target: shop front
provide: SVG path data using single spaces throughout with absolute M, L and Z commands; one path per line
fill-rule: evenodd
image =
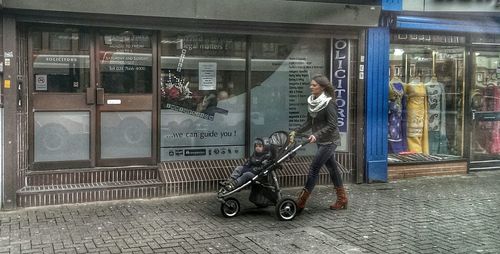
M 500 100 L 498 88 L 497 73 L 500 73 L 499 64 L 498 24 L 495 18 L 481 17 L 481 21 L 465 15 L 460 20 L 438 15 L 407 16 L 392 13 L 388 19 L 391 28 L 390 37 L 388 100 L 388 171 L 389 179 L 407 178 L 405 177 L 463 174 L 471 170 L 500 169 L 499 138 L 499 110 Z
M 28 72 L 29 118 L 29 160 L 33 170 L 65 168 L 83 168 L 104 166 L 135 165 L 150 165 L 155 163 L 154 156 L 156 135 L 152 127 L 157 121 L 154 113 L 156 91 L 154 84 L 153 48 L 154 34 L 150 31 L 115 29 L 104 29 L 94 30 L 87 27 L 57 26 L 50 26 L 23 24 L 27 29 Z
M 422 34 L 399 32 L 393 32 L 391 36 L 390 57 L 390 80 L 388 84 L 389 95 L 388 136 L 388 150 L 389 178 L 395 178 L 426 175 L 446 175 L 466 172 L 467 166 L 465 151 L 464 112 L 464 99 L 466 95 L 465 68 L 465 37 L 456 35 Z
M 127 16 L 111 15 L 111 9 L 102 19 L 82 11 L 73 18 L 67 12 L 55 13 L 51 11 L 32 13 L 37 4 L 21 1 L 15 7 L 23 10 L 4 8 L 9 14 L 17 49 L 12 53 L 20 59 L 15 70 L 8 70 L 18 78 L 14 80 L 19 90 L 15 97 L 7 96 L 8 104 L 15 100 L 16 121 L 5 128 L 17 130 L 17 158 L 9 159 L 9 165 L 15 164 L 15 181 L 6 184 L 14 186 L 18 206 L 26 206 L 154 196 L 212 191 L 233 166 L 241 162 L 251 153 L 253 138 L 268 136 L 275 131 L 293 129 L 305 120 L 309 78 L 320 72 L 330 77 L 338 92 L 339 122 L 343 140 L 337 156 L 347 179 L 362 178 L 363 165 L 358 163 L 356 154 L 363 149 L 355 134 L 359 124 L 356 117 L 364 110 L 356 106 L 363 95 L 357 68 L 364 52 L 363 31 L 367 26 L 376 26 L 380 7 L 360 5 L 354 10 L 344 4 L 309 3 L 310 8 L 329 8 L 333 11 L 362 12 L 372 17 L 347 21 L 337 18 L 329 20 L 327 13 L 321 12 L 325 17 L 314 21 L 302 20 L 285 21 L 281 16 L 273 20 L 204 20 L 196 15 L 184 20 L 170 17 L 151 17 L 155 22 L 135 16 L 129 9 Z M 289 167 L 291 181 L 284 183 L 290 186 L 302 184 L 305 173 L 296 171 L 308 162 L 315 149 L 311 146 L 299 152 L 297 163 Z M 270 6 L 277 10 L 282 5 Z M 329 179 L 324 175 L 320 181 Z

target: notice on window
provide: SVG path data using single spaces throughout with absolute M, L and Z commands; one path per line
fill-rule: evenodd
M 216 79 L 217 63 L 213 62 L 200 62 L 199 65 L 199 90 L 216 90 Z
M 308 86 L 310 79 L 310 70 L 314 68 L 322 69 L 325 66 L 313 66 L 313 63 L 306 58 L 308 57 L 290 57 L 288 63 L 288 68 L 289 72 L 288 81 L 289 85 L 288 90 L 289 94 L 288 96 L 289 112 L 288 116 L 289 116 L 289 129 L 294 129 L 298 127 L 307 120 L 307 107 L 304 106 L 304 102 L 306 102 L 309 95 L 309 86 Z
M 47 85 L 47 75 L 37 75 L 35 76 L 36 82 L 35 87 L 36 91 L 46 91 L 48 90 Z

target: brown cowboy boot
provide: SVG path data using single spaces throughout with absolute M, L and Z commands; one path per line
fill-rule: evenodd
M 344 187 L 335 187 L 335 190 L 337 195 L 337 199 L 335 203 L 331 205 L 330 204 L 330 209 L 334 210 L 345 209 L 347 208 L 348 200 L 346 191 Z
M 310 195 L 310 192 L 308 191 L 304 188 L 300 193 L 297 200 L 297 205 L 298 209 L 303 209 L 305 208 L 306 202 Z

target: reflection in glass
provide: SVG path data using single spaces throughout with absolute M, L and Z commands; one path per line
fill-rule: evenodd
M 116 31 L 110 32 L 100 35 L 99 39 L 100 45 L 100 65 L 101 85 L 104 89 L 106 93 L 152 93 L 152 49 L 151 34 L 144 32 L 134 32 L 126 30 L 124 31 Z
M 246 53 L 245 38 L 240 36 L 201 34 L 162 33 L 161 44 L 161 85 L 160 89 L 161 99 L 161 160 L 204 159 L 238 159 L 244 157 L 245 124 L 245 104 L 246 98 L 245 83 Z
M 73 39 L 77 39 L 79 37 L 73 38 L 73 34 L 69 32 L 52 32 L 50 33 L 49 34 L 49 46 L 51 50 L 64 50 L 66 51 L 71 50 L 71 44 Z
M 389 105 L 389 113 L 388 134 L 389 162 L 428 161 L 436 161 L 461 158 L 463 150 L 463 98 L 464 76 L 464 48 L 456 46 L 404 45 L 393 44 L 391 48 L 390 59 Z
M 500 160 L 500 72 L 500 54 L 497 52 L 483 52 L 475 52 L 474 67 L 475 67 L 474 84 L 473 90 L 471 96 L 471 108 L 473 112 L 473 124 L 471 142 L 471 159 L 474 161 L 483 161 Z
M 151 157 L 151 135 L 152 131 L 151 124 L 151 112 L 101 112 L 101 158 L 105 159 L 122 158 L 142 158 Z
M 85 160 L 89 160 L 89 112 L 35 112 L 34 116 L 35 126 L 35 135 L 34 158 L 34 162 L 51 161 L 62 161 Z
M 299 126 L 307 119 L 307 98 L 310 94 L 309 83 L 312 76 L 318 73 L 326 74 L 327 55 L 328 39 L 310 38 L 254 37 L 252 44 L 251 83 L 252 92 L 251 113 L 251 139 L 264 136 L 269 136 L 273 131 L 280 130 L 288 131 Z M 303 154 L 309 155 L 314 154 L 315 146 L 306 146 L 306 150 Z
M 89 44 L 89 33 L 75 28 L 54 28 L 49 30 L 40 29 L 32 31 L 31 35 L 33 46 L 33 68 L 34 92 L 52 92 L 75 93 L 83 93 L 90 83 Z M 41 38 L 48 37 L 48 43 Z

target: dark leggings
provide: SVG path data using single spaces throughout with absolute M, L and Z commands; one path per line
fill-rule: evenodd
M 324 164 L 329 172 L 330 177 L 335 187 L 342 187 L 343 185 L 341 176 L 334 156 L 334 152 L 336 148 L 336 144 L 330 144 L 324 145 L 318 144 L 318 149 L 312 162 L 310 166 L 308 176 L 306 181 L 305 188 L 310 192 L 312 192 L 316 184 L 320 169 Z

